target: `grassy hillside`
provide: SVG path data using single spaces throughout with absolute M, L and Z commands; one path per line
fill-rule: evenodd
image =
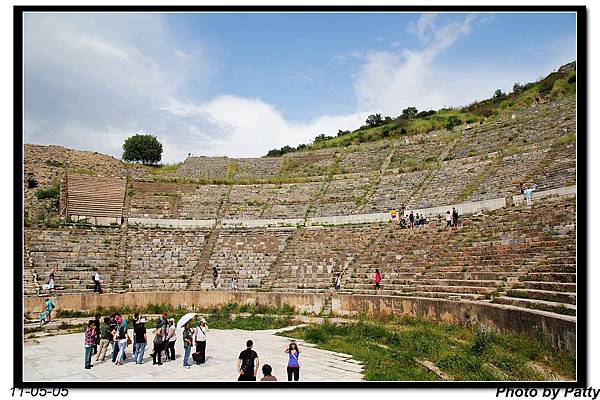
M 417 112 L 415 108 L 404 109 L 402 115 L 396 118 L 382 117 L 378 114 L 374 121 L 353 131 L 339 131 L 336 137 L 321 135 L 317 136 L 312 144 L 302 144 L 297 147 L 285 146 L 280 149 L 271 150 L 266 156 L 281 156 L 287 153 L 320 149 L 349 146 L 355 144 L 374 141 L 385 138 L 419 134 L 441 129 L 451 129 L 464 123 L 482 123 L 487 120 L 492 119 L 530 105 L 536 101 L 543 100 L 552 100 L 575 94 L 576 86 L 576 72 L 569 68 L 561 68 L 558 72 L 554 72 L 536 82 L 522 85 L 516 82 L 512 91 L 507 94 L 497 90 L 493 97 L 461 108 L 449 108 Z

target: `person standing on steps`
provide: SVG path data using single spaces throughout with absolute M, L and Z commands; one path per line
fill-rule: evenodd
M 337 273 L 335 278 L 334 285 L 335 290 L 339 292 L 341 288 L 341 274 L 339 273 Z
M 212 274 L 213 280 L 213 286 L 216 290 L 218 283 L 218 275 L 219 277 L 218 271 L 216 266 L 214 267 L 213 268 Z
M 54 290 L 55 288 L 55 268 L 51 269 L 48 275 L 48 290 Z
M 99 292 L 97 293 L 102 294 L 101 281 L 101 277 L 99 268 L 98 270 L 97 268 L 93 276 L 94 288 L 94 292 Z
M 287 375 L 289 381 L 293 381 L 291 380 L 298 381 L 299 379 L 299 368 L 300 370 L 299 356 L 300 352 L 296 343 L 293 339 L 286 350 L 285 348 L 284 352 L 288 354 Z
M 447 228 L 452 226 L 452 216 L 450 212 L 451 211 L 447 211 L 446 216 L 445 214 L 446 226 Z
M 234 271 L 233 270 L 233 275 L 231 279 L 231 290 L 233 291 L 237 291 L 238 289 L 238 277 L 236 272 Z
M 532 202 L 532 192 L 538 189 L 538 185 L 537 184 L 533 184 L 533 186 L 529 188 L 523 190 L 524 198 L 526 202 L 526 205 L 531 206 Z
M 51 320 L 51 314 L 53 310 L 55 307 L 54 303 L 52 302 L 50 298 L 46 298 L 44 316 L 44 324 L 46 324 L 50 322 Z
M 208 328 L 207 323 L 205 318 L 201 318 L 199 325 L 196 327 L 195 334 L 196 352 L 198 355 L 198 359 L 197 364 L 201 364 L 205 363 L 206 340 L 207 334 L 209 329 Z
M 376 290 L 380 289 L 381 279 L 382 281 L 382 276 L 379 270 L 380 269 L 376 269 L 375 274 L 375 279 L 374 277 L 375 284 L 375 288 Z
M 453 207 L 452 216 L 453 223 L 453 227 L 458 227 L 459 214 L 457 209 Z
M 251 339 L 246 342 L 246 349 L 241 352 L 239 356 L 237 361 L 237 365 L 236 369 L 239 375 L 238 381 L 256 381 L 256 375 L 260 364 L 258 356 L 256 352 L 252 350 L 253 342 Z

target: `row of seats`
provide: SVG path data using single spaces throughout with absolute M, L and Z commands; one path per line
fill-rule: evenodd
M 90 272 L 100 267 L 108 290 L 186 290 L 211 287 L 213 266 L 219 272 L 218 289 L 228 289 L 232 278 L 237 277 L 239 288 L 253 290 L 320 292 L 331 290 L 333 279 L 339 273 L 342 277 L 342 290 L 347 293 L 432 297 L 496 302 L 566 313 L 575 313 L 576 255 L 575 216 L 575 196 L 543 199 L 530 206 L 517 206 L 461 217 L 459 227 L 447 228 L 442 221 L 411 229 L 403 229 L 395 224 L 369 224 L 329 227 L 230 229 L 180 229 L 128 227 L 124 229 L 112 228 L 26 229 L 26 245 L 29 259 L 26 264 L 42 281 L 51 268 L 56 268 L 58 286 L 66 292 L 91 291 Z M 381 287 L 376 290 L 373 279 L 376 268 L 384 275 Z M 207 263 L 202 262 L 203 253 L 209 258 Z

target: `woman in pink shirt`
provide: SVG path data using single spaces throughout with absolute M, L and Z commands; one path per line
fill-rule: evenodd
M 375 288 L 378 289 L 380 288 L 380 284 L 382 279 L 382 276 L 378 269 L 376 269 L 375 274 Z

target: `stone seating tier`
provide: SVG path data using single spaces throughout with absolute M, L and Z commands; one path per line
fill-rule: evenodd
M 100 266 L 104 272 L 107 290 L 189 290 L 212 286 L 211 269 L 218 265 L 221 289 L 227 289 L 232 276 L 237 272 L 239 289 L 310 292 L 330 291 L 335 273 L 342 273 L 342 289 L 350 293 L 418 296 L 503 302 L 527 307 L 574 311 L 576 278 L 575 211 L 574 196 L 538 200 L 533 206 L 515 206 L 461 217 L 461 227 L 445 229 L 443 221 L 412 229 L 402 229 L 394 224 L 370 224 L 329 227 L 283 228 L 235 228 L 193 229 L 146 228 L 130 226 L 122 229 L 76 228 L 26 230 L 26 244 L 32 259 L 32 267 L 42 281 L 52 266 L 58 267 L 57 282 L 67 292 L 91 291 L 91 267 Z M 378 267 L 383 275 L 382 288 L 374 293 L 373 274 Z M 203 252 L 208 258 L 206 265 L 199 262 Z M 214 244 L 205 249 L 209 236 L 214 238 Z
M 99 228 L 39 229 L 25 229 L 25 244 L 30 256 L 31 267 L 37 276 L 39 286 L 43 285 L 50 270 L 55 269 L 57 291 L 67 293 L 92 291 L 94 286 L 91 277 L 95 270 L 99 267 L 101 276 L 104 281 L 103 288 L 107 291 L 119 291 L 127 288 L 122 285 L 125 283 L 124 270 L 125 261 L 123 257 L 121 248 L 122 240 L 120 228 Z
M 181 230 L 163 229 L 158 228 L 148 229 L 129 227 L 127 231 L 127 248 L 128 278 L 130 290 L 136 291 L 159 290 L 184 290 L 189 288 L 190 281 L 197 272 L 196 267 L 200 260 L 199 258 L 210 231 L 202 229 Z

